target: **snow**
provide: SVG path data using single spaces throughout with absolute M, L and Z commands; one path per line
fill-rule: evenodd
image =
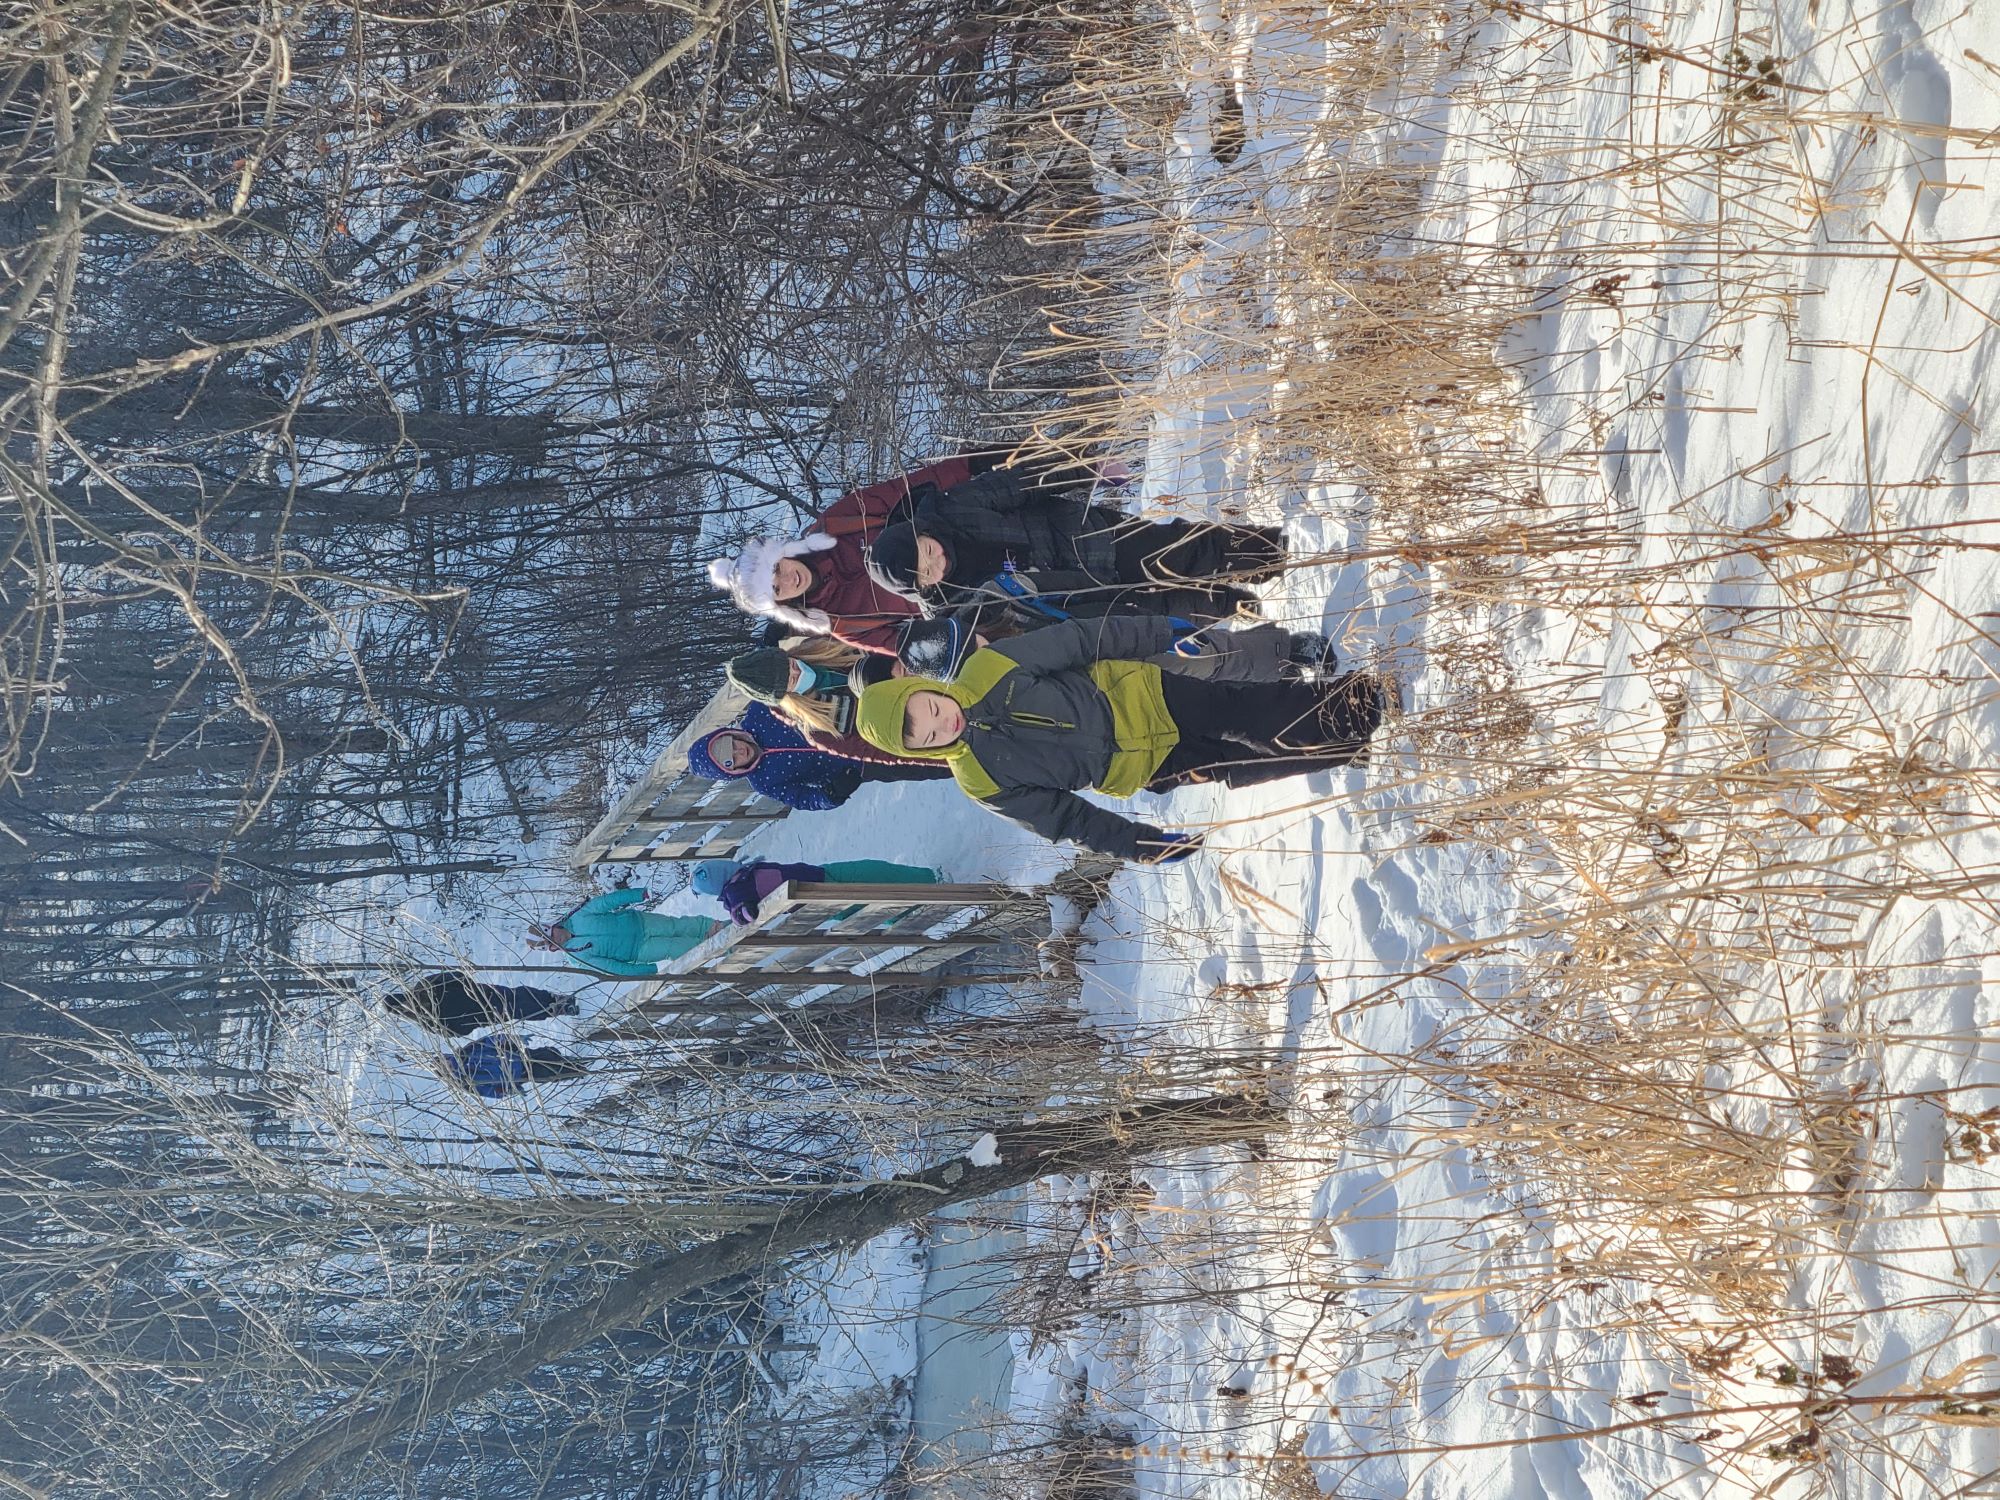
M 913 1230 L 899 1230 L 880 1237 L 853 1251 L 802 1269 L 785 1309 L 787 1341 L 819 1344 L 808 1366 L 810 1379 L 801 1385 L 835 1401 L 856 1393 L 900 1391 L 913 1377 L 916 1363 L 914 1313 L 922 1294 L 926 1256 L 923 1236 Z
M 1015 1374 L 1012 1341 L 994 1311 L 1014 1276 L 1012 1257 L 1021 1237 L 1006 1217 L 1011 1198 L 945 1211 L 931 1219 L 923 1299 L 916 1322 L 920 1364 L 914 1375 L 911 1406 L 914 1473 L 931 1482 L 921 1487 L 952 1494 L 955 1471 L 989 1453 L 994 1438 L 1011 1436 L 1009 1407 Z
M 1823 807 L 1745 805 L 1751 824 L 1804 849 L 1802 881 L 1888 870 L 1917 888 L 1853 921 L 1815 918 L 1787 993 L 1727 996 L 1729 1022 L 1755 1035 L 1805 1035 L 1815 1099 L 1879 1098 L 1851 1119 L 1877 1202 L 1805 1227 L 1771 1265 L 1785 1314 L 1746 1329 L 1674 1281 L 1591 1273 L 1589 1246 L 1505 1165 L 1462 1141 L 1471 1124 L 1409 1060 L 1511 1036 L 1523 956 L 1580 896 L 1535 849 L 1495 848 L 1426 820 L 1453 792 L 1399 738 L 1364 768 L 1227 796 L 1209 789 L 1138 801 L 1140 814 L 1211 829 L 1205 854 L 1172 871 L 1126 871 L 1086 928 L 1084 1004 L 1104 1029 L 1160 1049 L 1279 1048 L 1295 1132 L 1267 1162 L 1218 1151 L 1142 1174 L 1152 1196 L 1114 1260 L 1130 1315 L 1083 1317 L 1058 1341 L 1016 1334 L 1015 1416 L 1044 1430 L 1064 1408 L 1130 1432 L 1141 1496 L 1251 1496 L 1283 1476 L 1349 1495 L 1549 1494 L 1599 1497 L 1947 1493 L 1993 1468 L 1990 1436 L 1968 1426 L 1876 1407 L 1781 1452 L 1802 1426 L 1742 1413 L 1573 1435 L 1677 1412 L 1800 1400 L 1799 1370 L 1850 1368 L 1849 1397 L 1978 1387 L 1995 1344 L 1983 1307 L 2000 1264 L 1999 1189 L 1964 1120 L 1996 1085 L 1994 916 L 1981 897 L 2000 850 L 1983 778 L 1997 726 L 1991 537 L 1993 289 L 1972 255 L 1991 257 L 2000 95 L 2000 7 L 1784 0 L 1756 12 L 1702 0 L 1649 13 L 1551 5 L 1447 37 L 1413 30 L 1384 40 L 1414 62 L 1381 109 L 1373 147 L 1429 163 L 1429 230 L 1518 280 L 1523 307 L 1499 346 L 1514 372 L 1509 439 L 1532 457 L 1550 518 L 1591 517 L 1634 543 L 1617 593 L 1563 610 L 1507 598 L 1453 612 L 1418 605 L 1437 579 L 1397 558 L 1292 572 L 1266 609 L 1409 675 L 1420 729 L 1463 711 L 1469 667 L 1435 658 L 1483 641 L 1495 689 L 1587 681 L 1578 712 L 1606 769 L 1680 750 L 1690 764 L 1743 720 L 1834 783 L 1869 785 L 1920 764 L 1963 790 L 1951 817 L 1862 827 Z M 1251 141 L 1233 174 L 1210 159 L 1212 93 L 1194 89 L 1171 164 L 1181 208 L 1214 264 L 1255 256 L 1257 235 L 1229 231 L 1245 193 L 1296 214 L 1302 163 L 1331 162 L 1314 69 L 1330 51 L 1291 10 L 1192 8 L 1190 50 L 1241 78 Z M 1285 516 L 1297 553 L 1379 546 L 1370 499 L 1326 475 L 1304 494 L 1268 479 L 1270 454 L 1239 403 L 1200 394 L 1224 351 L 1187 272 L 1176 341 L 1165 350 L 1141 493 L 1153 508 Z M 1702 610 L 1718 628 L 1798 600 L 1853 561 L 1813 539 L 1903 527 L 1975 543 L 1908 550 L 1871 578 L 1891 619 L 1838 622 L 1826 661 L 1865 661 L 1875 748 L 1809 743 L 1825 682 L 1673 631 Z M 1716 75 L 1589 34 L 1609 27 L 1690 57 L 1722 59 L 1731 36 L 1813 94 L 1742 99 L 1733 131 L 1783 142 L 1728 213 L 1715 200 Z M 1754 1130 L 1776 1109 L 1768 1078 L 1735 1055 L 1708 1084 Z M 1517 87 L 1468 88 L 1460 62 L 1503 57 Z M 1783 1181 L 1801 1194 L 1825 1167 L 1803 1140 Z M 1725 539 L 1751 533 L 1783 543 L 1792 561 L 1746 557 Z M 1721 902 L 1700 944 L 1733 942 Z
M 546 1173 L 569 1171 L 612 1183 L 643 1169 L 615 1156 L 658 1149 L 659 1131 L 645 1116 L 615 1122 L 600 1110 L 614 1095 L 672 1069 L 672 1044 L 581 1041 L 621 1010 L 635 987 L 545 968 L 557 960 L 524 948 L 527 920 L 548 918 L 621 879 L 660 893 L 651 909 L 716 916 L 720 907 L 688 889 L 679 864 L 602 865 L 586 881 L 567 871 L 559 839 L 520 848 L 507 871 L 462 884 L 449 898 L 386 880 L 376 900 L 354 904 L 355 915 L 323 930 L 301 958 L 308 963 L 380 962 L 413 970 L 464 963 L 501 982 L 532 982 L 579 994 L 581 1014 L 519 1027 L 523 1035 L 594 1060 L 598 1070 L 582 1081 L 536 1086 L 500 1102 L 475 1099 L 446 1083 L 434 1066 L 446 1043 L 374 1006 L 331 995 L 323 1011 L 294 1014 L 279 1053 L 284 1071 L 336 1079 L 334 1096 L 315 1099 L 313 1121 L 355 1182 L 392 1183 L 446 1164 L 486 1191 L 536 1192 Z M 930 1236 L 913 1228 L 803 1267 L 775 1313 L 786 1343 L 814 1345 L 813 1352 L 771 1355 L 765 1394 L 774 1411 L 797 1424 L 867 1438 L 842 1462 L 812 1466 L 801 1482 L 827 1496 L 870 1492 L 902 1461 L 913 1430 L 944 1440 L 956 1418 L 987 1421 L 1007 1385 L 1005 1338 L 999 1338 L 998 1366 L 953 1309 L 983 1302 L 995 1276 L 971 1258 L 962 1229 L 944 1236 L 944 1256 L 967 1264 L 932 1275 Z M 1072 864 L 1073 855 L 970 805 L 949 781 L 867 784 L 840 810 L 791 816 L 762 830 L 749 852 L 780 861 L 879 858 L 928 862 L 947 880 L 1041 885 Z M 857 1180 L 884 1179 L 919 1162 L 924 1150 L 885 1150 L 856 1166 Z M 927 1336 L 945 1378 L 916 1381 L 920 1344 Z M 907 951 L 895 948 L 856 965 L 888 963 Z M 939 936 L 976 913 L 936 923 Z M 960 1005 L 980 1003 L 978 992 L 961 992 Z M 921 849 L 912 846 L 911 829 L 925 830 Z
M 966 1160 L 975 1167 L 988 1167 L 998 1165 L 1003 1161 L 998 1148 L 997 1137 L 991 1132 L 981 1135 L 967 1151 Z
M 1327 471 L 1299 481 L 1259 414 L 1285 382 L 1228 371 L 1226 340 L 1202 316 L 1203 255 L 1179 271 L 1136 504 L 1284 519 L 1296 553 L 1336 558 L 1269 589 L 1266 611 L 1406 673 L 1417 731 L 1447 734 L 1482 673 L 1491 689 L 1584 683 L 1573 702 L 1609 771 L 1761 718 L 1773 748 L 1799 749 L 1842 651 L 1870 664 L 1874 760 L 1848 742 L 1821 751 L 1828 785 L 1883 782 L 1923 763 L 1965 813 L 1942 838 L 1920 818 L 1863 828 L 1833 809 L 1745 798 L 1745 817 L 1765 838 L 1825 825 L 1809 872 L 1863 879 L 1891 859 L 1934 880 L 1846 925 L 1809 934 L 1840 957 L 1799 975 L 1795 996 L 1725 996 L 1732 1025 L 1823 1042 L 1800 1074 L 1820 1097 L 1871 1096 L 1858 1128 L 1875 1199 L 1782 1247 L 1772 1271 L 1795 1318 L 1731 1328 L 1701 1297 L 1592 1267 L 1584 1242 L 1505 1165 L 1471 1142 L 1471 1110 L 1404 1061 L 1510 1037 L 1518 982 L 1550 919 L 1580 899 L 1543 850 L 1490 846 L 1450 821 L 1460 786 L 1392 735 L 1365 766 L 1227 796 L 1211 787 L 1136 799 L 1131 811 L 1168 825 L 1210 828 L 1205 852 L 1173 869 L 1125 870 L 1083 928 L 1083 1005 L 1095 1024 L 1162 1059 L 1267 1049 L 1294 1129 L 1265 1159 L 1221 1148 L 1145 1169 L 1129 1202 L 1093 1202 L 1092 1185 L 1055 1177 L 1025 1191 L 1040 1246 L 1067 1245 L 1067 1280 L 1117 1286 L 1048 1328 L 1012 1330 L 1011 1414 L 1026 1435 L 1075 1415 L 1130 1434 L 1141 1497 L 1261 1496 L 1276 1480 L 1360 1496 L 1954 1493 L 1994 1465 L 1980 1427 L 1871 1411 L 1876 1446 L 1834 1431 L 1824 1469 L 1771 1454 L 1756 1417 L 1642 1425 L 1594 1439 L 1574 1433 L 1719 1405 L 1788 1401 L 1800 1394 L 1787 1371 L 1849 1361 L 1854 1397 L 1987 1383 L 1988 1304 L 2000 1270 L 1994 1174 L 1964 1139 L 2000 1077 L 1993 914 L 1980 903 L 2000 853 L 2000 822 L 1981 799 L 2000 714 L 1989 503 L 2000 6 L 1779 0 L 1756 10 L 1702 0 L 1642 12 L 1550 3 L 1470 33 L 1412 9 L 1381 45 L 1411 64 L 1382 92 L 1368 150 L 1423 165 L 1429 232 L 1516 285 L 1520 311 L 1500 335 L 1514 380 L 1501 410 L 1551 515 L 1611 527 L 1631 545 L 1601 596 L 1558 609 L 1524 596 L 1424 608 L 1434 569 L 1397 557 L 1338 560 L 1397 540 L 1366 495 Z M 1207 252 L 1207 270 L 1255 258 L 1243 206 L 1311 213 L 1343 153 L 1317 70 L 1336 54 L 1289 8 L 1195 5 L 1184 16 L 1198 83 L 1177 127 L 1170 171 L 1188 240 Z M 1042 884 L 1073 857 L 974 807 L 949 782 L 866 786 L 845 808 L 771 826 L 754 842 L 764 857 L 917 859 L 958 880 Z M 790 1367 L 799 1390 L 830 1401 L 913 1381 L 922 1247 L 907 1234 L 816 1269 L 786 1324 L 820 1351 Z M 1691 609 L 1740 625 L 1810 589 L 1830 534 L 1927 528 L 1942 544 L 1877 576 L 1888 619 L 1844 622 L 1819 663 L 1733 667 L 1727 694 L 1713 669 L 1730 631 L 1681 640 Z M 456 1121 L 473 1109 L 413 1064 L 427 1045 L 383 1022 L 360 1097 Z M 470 929 L 413 905 L 399 920 L 484 962 L 518 962 L 517 918 L 580 895 L 560 880 Z M 1748 99 L 1726 125 L 1717 77 L 1670 54 L 1720 59 L 1731 37 L 1822 95 Z M 1759 1129 L 1771 1110 L 1767 1081 L 1733 1057 L 1708 1082 Z M 1213 161 L 1215 89 L 1240 83 L 1249 140 L 1227 171 Z M 1765 175 L 1723 212 L 1718 171 L 1747 137 Z M 492 1108 L 511 1129 L 575 1102 L 555 1089 Z M 1506 60 L 1510 85 L 1471 89 L 1478 59 Z M 1749 557 L 1726 540 L 1762 527 L 1777 551 Z M 1787 1169 L 1799 1192 L 1818 1169 L 1807 1141 Z M 1522 757 L 1563 752 L 1554 729 Z
M 911 1394 L 918 1363 L 918 1310 L 924 1295 L 927 1259 L 925 1236 L 912 1229 L 900 1229 L 858 1248 L 800 1268 L 774 1310 L 788 1344 L 813 1345 L 812 1352 L 783 1355 L 772 1360 L 784 1384 L 769 1397 L 774 1422 L 796 1428 L 831 1421 L 827 1451 L 846 1454 L 837 1462 L 812 1465 L 800 1478 L 806 1492 L 839 1495 L 869 1492 L 901 1462 L 909 1423 Z

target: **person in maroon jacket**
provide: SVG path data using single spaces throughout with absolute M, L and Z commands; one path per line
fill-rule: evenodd
M 919 611 L 916 603 L 880 585 L 869 575 L 867 549 L 885 521 L 913 491 L 927 486 L 946 491 L 996 463 L 992 455 L 956 456 L 844 494 L 797 538 L 767 537 L 750 542 L 737 557 L 711 560 L 708 573 L 714 586 L 730 593 L 742 610 L 775 618 L 807 633 L 833 636 L 864 651 L 894 656 L 898 625 Z

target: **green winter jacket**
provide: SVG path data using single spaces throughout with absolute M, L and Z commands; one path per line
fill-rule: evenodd
M 599 895 L 572 912 L 559 923 L 573 934 L 564 948 L 579 964 L 613 977 L 654 977 L 662 961 L 682 956 L 722 925 L 700 917 L 666 915 L 630 909 L 649 895 L 643 888 L 628 887 Z
M 1171 649 L 1172 624 L 1165 616 L 1132 615 L 1064 622 L 995 644 L 970 656 L 952 683 L 908 677 L 870 686 L 862 696 L 857 725 L 865 739 L 896 755 L 945 761 L 963 789 L 992 808 L 1053 840 L 1068 840 L 1112 856 L 1134 858 L 1140 842 L 1160 839 L 1159 829 L 1114 814 L 1075 795 L 1086 787 L 1123 798 L 1145 788 L 1180 737 L 1167 711 L 1158 666 L 1142 659 Z M 902 736 L 905 705 L 915 691 L 941 692 L 954 698 L 965 711 L 966 728 L 959 742 L 933 751 L 905 748 Z

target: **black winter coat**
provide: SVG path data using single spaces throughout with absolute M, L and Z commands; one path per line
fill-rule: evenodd
M 384 1008 L 431 1031 L 450 1036 L 463 1036 L 483 1027 L 576 1014 L 577 997 L 530 985 L 501 985 L 477 981 L 455 970 L 428 973 L 411 985 L 383 996 Z
M 1227 582 L 1200 582 L 1239 571 L 1238 547 L 1272 547 L 1260 529 L 1180 522 L 1157 525 L 1136 520 L 1117 509 L 1082 502 L 1083 491 L 1053 487 L 1014 470 L 995 469 L 945 492 L 927 486 L 887 521 L 871 546 L 869 569 L 877 584 L 917 601 L 927 615 L 996 600 L 996 579 L 1008 575 L 1055 604 L 1054 610 L 1013 609 L 1026 625 L 1068 616 L 1087 618 L 1125 612 L 1169 614 L 1201 625 L 1231 618 L 1256 603 L 1254 594 Z M 949 565 L 943 584 L 921 591 L 915 585 L 918 535 L 929 536 L 945 546 Z
M 1015 571 L 1077 570 L 1107 582 L 1116 580 L 1115 534 L 1132 520 L 1117 509 L 1085 503 L 1078 490 L 1048 487 L 1011 469 L 995 469 L 943 493 L 934 489 L 917 496 L 909 518 L 914 531 L 942 542 L 950 556 L 949 584 L 978 584 L 1011 566 Z
M 949 614 L 973 621 L 980 634 L 997 635 L 1002 632 L 987 628 L 990 623 L 1005 620 L 1017 630 L 1036 629 L 1063 618 L 1092 619 L 1121 614 L 1165 615 L 1202 626 L 1236 618 L 1243 607 L 1256 607 L 1255 594 L 1224 584 L 1204 586 L 1107 583 L 1078 570 L 1033 570 L 1012 573 L 1013 590 L 1003 588 L 998 575 L 990 575 L 976 585 L 962 586 L 950 582 L 919 596 L 925 614 L 933 619 Z

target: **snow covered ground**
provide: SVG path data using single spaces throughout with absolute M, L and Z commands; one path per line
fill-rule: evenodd
M 1076 1302 L 1015 1337 L 1013 1416 L 1127 1432 L 1142 1496 L 1232 1497 L 1306 1485 L 1355 1496 L 1975 1493 L 2000 1464 L 1983 1403 L 1927 1399 L 1990 1387 L 2000 1197 L 1976 1123 L 1995 1095 L 1996 669 L 1991 353 L 1999 304 L 2000 5 L 1819 0 L 1511 6 L 1471 27 L 1411 4 L 1378 45 L 1395 82 L 1372 97 L 1367 150 L 1425 170 L 1424 234 L 1515 289 L 1496 439 L 1556 519 L 1616 538 L 1596 566 L 1570 553 L 1486 578 L 1404 554 L 1408 524 L 1357 489 L 1286 469 L 1253 401 L 1183 399 L 1218 352 L 1200 303 L 1258 259 L 1257 209 L 1299 223 L 1358 155 L 1327 95 L 1340 47 L 1312 8 L 1201 3 L 1184 21 L 1195 79 L 1172 170 L 1182 209 L 1211 254 L 1185 275 L 1140 497 L 1158 510 L 1239 509 L 1286 520 L 1296 554 L 1384 549 L 1390 557 L 1296 570 L 1270 592 L 1267 611 L 1405 673 L 1414 715 L 1363 767 L 1238 795 L 1189 790 L 1137 810 L 1210 831 L 1208 852 L 1180 869 L 1123 873 L 1089 926 L 1084 1005 L 1107 1032 L 1159 1050 L 1276 1053 L 1297 1131 L 1261 1161 L 1216 1152 L 1112 1194 L 1065 1179 L 1029 1195 L 1072 1234 Z M 1608 1042 L 1670 1034 L 1676 1007 L 1700 1024 L 1702 1122 L 1689 1155 L 1775 1140 L 1781 1172 L 1740 1202 L 1741 1258 L 1771 1314 L 1750 1324 L 1715 1297 L 1718 1264 L 1674 1264 L 1675 1227 L 1620 1208 L 1632 1185 L 1604 1157 L 1604 1217 L 1577 1216 L 1580 1169 L 1556 1184 L 1500 1141 L 1491 1099 L 1446 1087 L 1455 1054 L 1491 1064 L 1568 982 L 1537 955 L 1620 945 L 1635 933 L 1710 988 L 1699 1003 L 1635 980 L 1594 1022 Z M 954 879 L 1046 880 L 1067 858 L 931 783 L 866 789 L 841 812 L 785 820 L 758 843 L 769 857 L 924 858 Z M 831 1267 L 792 1332 L 826 1334 L 802 1381 L 857 1391 L 911 1379 L 918 1277 L 902 1237 Z M 1496 701 L 1535 707 L 1497 746 L 1567 794 L 1452 759 Z M 450 1109 L 440 1084 L 414 1083 L 400 1031 L 354 1073 L 360 1095 Z M 1218 99 L 1233 80 L 1244 106 L 1244 150 L 1217 161 Z M 453 939 L 492 962 L 514 951 L 507 925 Z M 1293 266 L 1261 269 L 1276 320 Z M 557 1095 L 495 1107 L 518 1126 Z
M 1429 163 L 1429 233 L 1517 281 L 1522 309 L 1499 348 L 1518 382 L 1505 436 L 1556 517 L 1615 536 L 1617 564 L 1528 564 L 1508 587 L 1454 591 L 1442 570 L 1400 560 L 1292 573 L 1269 612 L 1341 630 L 1351 648 L 1411 673 L 1416 717 L 1370 767 L 1239 796 L 1184 791 L 1153 811 L 1212 829 L 1208 853 L 1185 869 L 1124 874 L 1094 925 L 1086 1001 L 1103 1023 L 1169 1047 L 1285 1046 L 1299 1134 L 1273 1159 L 1147 1173 L 1153 1197 L 1110 1250 L 1136 1314 L 1073 1321 L 1069 1341 L 1020 1363 L 1020 1415 L 1046 1408 L 1062 1381 L 1087 1380 L 1086 1411 L 1129 1426 L 1142 1495 L 1231 1496 L 1307 1480 L 1346 1496 L 1983 1493 L 2000 1461 L 1984 1403 L 1917 1398 L 1990 1389 L 2000 1192 L 1971 1118 L 2000 1100 L 1994 1043 L 1995 704 L 1994 401 L 1986 376 L 1999 307 L 2000 7 L 1896 0 L 1664 5 L 1549 5 L 1456 31 L 1411 20 L 1385 38 L 1403 83 L 1374 99 L 1373 146 Z M 1632 983 L 1600 1022 L 1606 1038 L 1668 1034 L 1667 992 L 1714 1049 L 1696 1090 L 1715 1142 L 1773 1142 L 1783 1170 L 1735 1202 L 1754 1321 L 1702 1292 L 1726 1281 L 1713 1263 L 1634 1269 L 1676 1243 L 1657 1217 L 1590 1219 L 1474 1131 L 1479 1100 L 1440 1088 L 1439 1059 L 1499 1056 L 1564 977 L 1534 968 L 1538 944 L 1581 945 L 1578 912 L 1610 943 L 1656 919 L 1650 953 L 1681 952 L 1706 997 Z M 1331 53 L 1300 10 L 1248 5 L 1190 18 L 1210 71 L 1181 126 L 1181 206 L 1221 265 L 1246 196 L 1298 217 L 1339 158 L 1318 84 Z M 1270 483 L 1255 419 L 1224 402 L 1165 406 L 1146 461 L 1148 499 L 1287 516 L 1297 548 L 1393 548 L 1408 536 L 1352 490 Z M 1540 705 L 1511 751 L 1596 800 L 1566 830 L 1560 797 L 1481 823 L 1466 799 L 1506 778 L 1438 763 L 1486 692 Z M 1212 159 L 1216 80 L 1240 81 L 1249 146 L 1233 168 Z M 1209 321 L 1190 312 L 1165 364 L 1180 378 L 1214 358 Z

